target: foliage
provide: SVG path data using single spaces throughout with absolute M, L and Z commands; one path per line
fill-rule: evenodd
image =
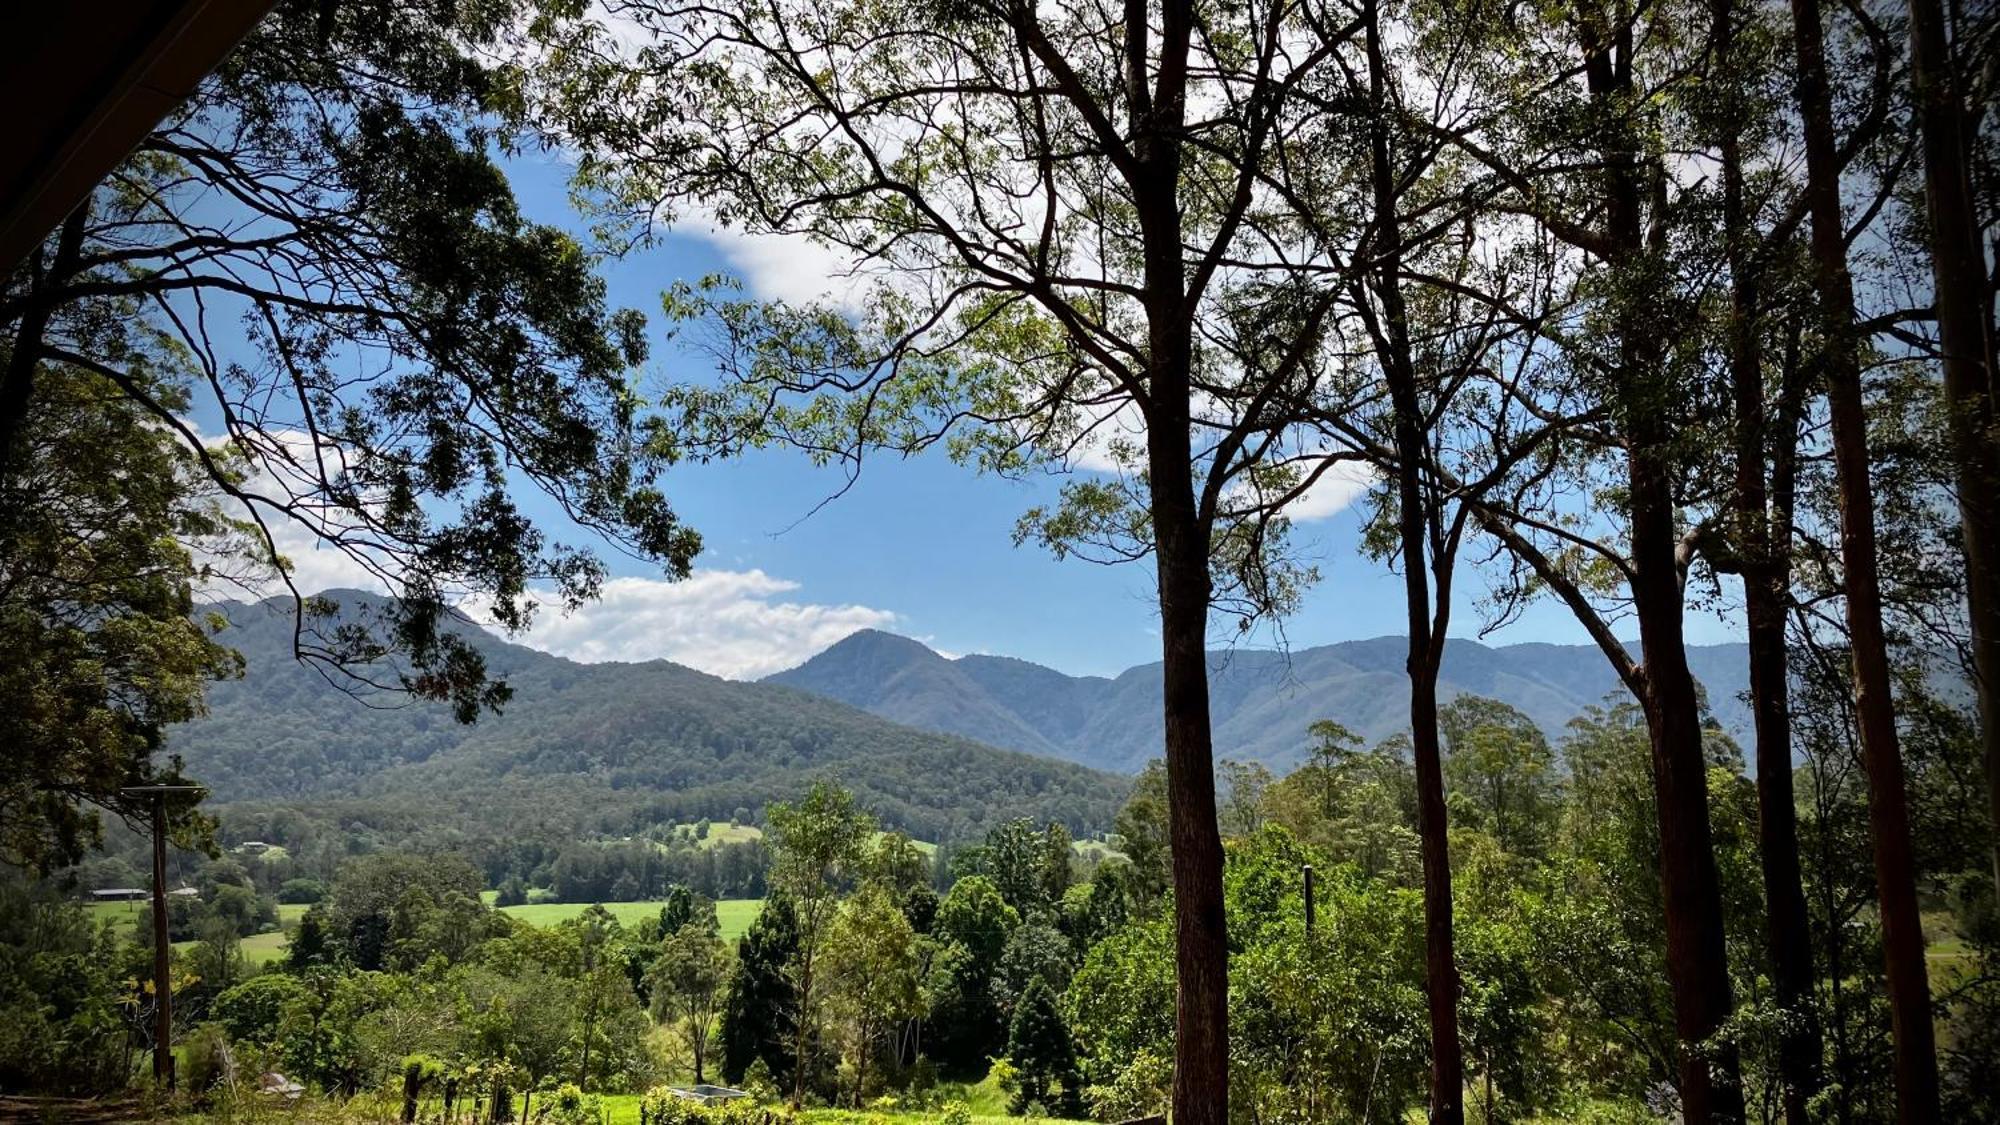
M 696 1082 L 705 1081 L 705 1065 L 730 970 L 729 952 L 711 925 L 688 919 L 663 938 L 647 975 L 654 1018 L 676 1029 L 687 1039 Z
M 869 1064 L 880 1049 L 880 1040 L 893 1026 L 924 1015 L 928 1000 L 924 993 L 917 937 L 889 889 L 880 883 L 869 882 L 843 903 L 826 936 L 822 970 L 828 983 L 829 1009 L 843 1031 L 845 1054 L 855 1068 L 854 1104 L 858 1107 L 868 1093 Z
M 1007 1057 L 1016 1070 L 1016 1089 L 1010 1111 L 1019 1115 L 1037 1103 L 1053 1116 L 1075 1117 L 1081 1113 L 1081 1078 L 1071 1035 L 1047 983 L 1038 978 L 1030 983 L 1016 1005 L 1009 1032 Z M 1058 1089 L 1053 1094 L 1048 1087 L 1052 1082 Z
M 782 1080 L 791 1074 L 791 1047 L 797 1024 L 796 992 L 787 968 L 797 952 L 799 940 L 796 913 L 787 899 L 779 898 L 768 902 L 737 947 L 737 969 L 730 977 L 721 1020 L 723 1076 L 730 1084 L 742 1084 L 753 1065 L 762 1064 L 767 1076 Z
M 523 627 L 539 602 L 526 583 L 547 580 L 565 605 L 595 594 L 605 567 L 589 550 L 555 540 L 513 497 L 521 485 L 536 487 L 571 522 L 684 576 L 699 545 L 653 485 L 667 458 L 649 452 L 626 374 L 646 357 L 638 314 L 608 310 L 595 259 L 569 234 L 523 217 L 495 152 L 521 138 L 498 53 L 562 19 L 563 6 L 527 0 L 462 7 L 359 2 L 323 9 L 301 2 L 278 5 L 49 240 L 56 252 L 9 276 L 0 318 L 20 348 L 100 374 L 132 408 L 194 449 L 189 392 L 220 431 L 227 453 L 197 457 L 203 476 L 255 525 L 262 564 L 289 570 L 268 527 L 288 524 L 339 552 L 398 593 L 380 614 L 343 612 L 282 585 L 301 625 L 296 651 L 360 689 L 382 685 L 449 702 L 462 722 L 506 699 L 478 656 L 445 630 L 455 591 L 482 591 L 508 628 Z M 210 309 L 229 307 L 228 321 L 247 348 L 229 349 Z
M 225 570 L 242 547 L 242 528 L 222 513 L 213 488 L 203 486 L 194 453 L 102 378 L 64 366 L 43 368 L 13 454 L 0 450 L 0 649 L 9 655 L 0 670 L 0 741 L 13 748 L 0 775 L 0 862 L 44 872 L 77 861 L 103 837 L 99 809 L 138 824 L 148 816 L 150 798 L 121 795 L 121 787 L 185 782 L 179 760 L 154 761 L 168 726 L 199 715 L 207 682 L 240 674 L 242 661 L 215 639 L 221 619 L 194 611 L 194 587 L 210 573 L 198 552 Z M 191 844 L 205 836 L 209 823 L 178 797 L 167 807 L 174 827 Z M 140 375 L 161 396 L 182 402 L 165 376 Z
M 135 1061 L 129 1019 L 139 1014 L 131 984 L 121 973 L 122 960 L 110 930 L 93 928 L 80 908 L 11 874 L 0 872 L 0 1090 L 66 1095 L 97 1095 L 122 1089 Z

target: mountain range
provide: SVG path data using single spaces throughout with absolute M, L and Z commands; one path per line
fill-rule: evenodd
M 948 658 L 907 637 L 867 629 L 849 636 L 798 666 L 762 681 L 826 696 L 898 723 L 1122 773 L 1134 773 L 1162 751 L 1161 665 L 1137 665 L 1115 677 L 1073 676 L 1022 660 L 982 654 Z M 1383 637 L 1284 652 L 1246 649 L 1210 652 L 1211 711 L 1217 758 L 1261 762 L 1281 772 L 1305 758 L 1310 723 L 1331 718 L 1372 742 L 1407 730 L 1406 642 L 1400 637 Z M 1553 738 L 1580 712 L 1614 694 L 1629 699 L 1602 653 L 1595 647 L 1521 643 L 1496 647 L 1455 639 L 1447 644 L 1440 685 L 1441 700 L 1469 693 L 1499 700 L 1520 709 Z M 1689 660 L 1719 724 L 1740 738 L 1748 729 L 1746 648 L 1740 644 L 1690 647 Z
M 625 834 L 650 824 L 755 814 L 767 801 L 796 798 L 814 778 L 833 777 L 886 825 L 928 840 L 965 840 L 1012 816 L 1063 820 L 1078 832 L 1107 829 L 1129 786 L 1123 778 L 1064 762 L 895 723 L 827 698 L 776 684 L 729 681 L 666 661 L 582 664 L 504 641 L 464 621 L 459 626 L 514 692 L 504 711 L 461 726 L 444 706 L 384 695 L 356 698 L 292 657 L 290 601 L 214 606 L 231 624 L 218 638 L 245 656 L 245 677 L 211 687 L 208 716 L 172 730 L 167 744 L 233 822 L 296 815 L 339 826 L 344 837 L 435 838 L 468 833 L 556 839 Z M 351 609 L 376 601 L 373 595 L 339 590 L 326 595 Z

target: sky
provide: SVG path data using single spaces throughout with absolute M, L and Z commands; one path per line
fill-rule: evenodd
M 567 616 L 551 604 L 518 642 L 583 661 L 668 659 L 728 678 L 756 678 L 794 666 L 858 629 L 876 628 L 911 636 L 948 655 L 983 653 L 1015 656 L 1077 675 L 1110 675 L 1160 658 L 1149 562 L 1111 566 L 1053 558 L 1036 545 L 1013 545 L 1014 523 L 1027 508 L 1053 500 L 1061 480 L 1051 475 L 1025 481 L 981 475 L 937 452 L 905 460 L 882 456 L 866 463 L 855 486 L 828 502 L 845 482 L 841 470 L 815 468 L 800 454 L 775 449 L 729 463 L 674 467 L 663 482 L 671 504 L 706 541 L 692 578 L 672 583 L 641 561 L 609 553 L 613 576 L 599 601 Z M 654 348 L 640 387 L 653 393 L 673 382 L 712 380 L 713 370 L 698 353 L 664 339 L 659 294 L 675 282 L 722 272 L 738 276 L 753 296 L 799 299 L 837 290 L 836 264 L 814 246 L 698 228 L 678 230 L 605 266 L 611 303 L 649 314 Z M 1295 616 L 1240 638 L 1226 621 L 1213 629 L 1214 644 L 1297 648 L 1404 632 L 1402 580 L 1357 551 L 1359 516 L 1351 487 L 1318 494 L 1293 536 L 1322 577 Z M 514 158 L 507 166 L 528 217 L 582 232 L 584 224 L 568 200 L 566 168 L 552 155 Z M 357 569 L 294 532 L 280 545 L 297 565 L 302 590 L 361 584 Z M 1544 601 L 1486 641 L 1589 643 L 1566 609 Z M 1476 600 L 1485 587 L 1477 573 L 1462 567 L 1453 635 L 1470 636 L 1484 619 Z M 1735 640 L 1728 623 L 1706 612 L 1689 613 L 1691 642 Z M 557 521 L 553 505 L 523 497 L 530 514 Z

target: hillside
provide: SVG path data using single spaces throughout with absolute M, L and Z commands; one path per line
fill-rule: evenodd
M 1160 665 L 1140 665 L 1113 678 L 1075 677 L 1017 659 L 978 655 L 948 659 L 914 640 L 875 631 L 856 632 L 803 664 L 764 681 L 825 695 L 891 720 L 1023 751 L 1054 755 L 1100 769 L 1133 772 L 1161 752 Z M 1373 741 L 1405 730 L 1407 699 L 1403 639 L 1386 637 L 1292 651 L 1241 650 L 1210 653 L 1211 701 L 1217 757 L 1263 762 L 1282 771 L 1303 758 L 1308 724 L 1330 717 Z M 1455 639 L 1448 646 L 1440 686 L 1444 699 L 1467 693 L 1500 699 L 1522 710 L 1552 736 L 1559 736 L 1569 719 L 1621 688 L 1601 653 L 1594 647 L 1529 644 L 1495 647 Z M 1720 723 L 1738 735 L 1748 729 L 1743 645 L 1691 648 L 1690 659 Z
M 525 835 L 620 834 L 648 824 L 730 816 L 800 792 L 813 777 L 834 776 L 887 824 L 935 841 L 966 838 L 1014 815 L 1061 819 L 1079 831 L 1106 828 L 1125 791 L 1122 780 L 1070 764 L 898 725 L 826 698 L 776 685 L 728 681 L 668 662 L 581 664 L 513 645 L 467 625 L 495 672 L 515 689 L 505 713 L 460 727 L 444 708 L 382 697 L 358 701 L 288 656 L 289 615 L 274 606 L 233 604 L 221 608 L 233 624 L 223 638 L 246 656 L 246 678 L 214 687 L 209 717 L 175 730 L 168 745 L 213 792 L 213 803 L 246 812 L 296 808 L 352 829 L 404 833 L 421 824 L 440 833 L 501 826 Z

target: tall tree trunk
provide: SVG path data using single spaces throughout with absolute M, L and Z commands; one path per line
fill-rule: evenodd
M 808 939 L 802 946 L 800 983 L 797 993 L 797 1022 L 795 1031 L 794 1076 L 791 1107 L 795 1112 L 803 1106 L 808 1068 L 809 1035 L 811 1023 L 809 1005 L 813 980 L 814 958 L 816 941 Z
M 1720 147 L 1726 253 L 1731 275 L 1728 350 L 1736 416 L 1736 474 L 1734 498 L 1747 624 L 1750 692 L 1754 718 L 1761 868 L 1766 891 L 1767 939 L 1776 1000 L 1785 1017 L 1779 1048 L 1780 1100 L 1788 1123 L 1803 1125 L 1810 1120 L 1808 1104 L 1819 1088 L 1820 1041 L 1811 1001 L 1812 955 L 1800 864 L 1789 711 L 1785 597 L 1790 581 L 1790 448 L 1797 440 L 1790 409 L 1783 406 L 1776 440 L 1788 446 L 1781 456 L 1785 469 L 1779 515 L 1772 517 L 1766 480 L 1768 426 L 1758 330 L 1760 291 L 1753 232 L 1744 201 L 1740 103 L 1733 96 L 1724 116 Z M 1741 89 L 1735 32 L 1737 0 L 1714 0 L 1712 7 L 1716 58 L 1728 90 Z M 1788 370 L 1780 396 L 1789 404 L 1797 390 Z
M 1437 705 L 1437 683 L 1443 640 L 1432 628 L 1432 597 L 1427 576 L 1429 513 L 1422 477 L 1426 454 L 1423 420 L 1401 286 L 1401 243 L 1388 134 L 1387 69 L 1381 45 L 1378 5 L 1368 0 L 1363 8 L 1371 94 L 1371 175 L 1380 267 L 1374 286 L 1382 312 L 1378 333 L 1395 415 L 1399 523 L 1409 631 L 1406 667 L 1410 682 L 1410 714 L 1425 911 L 1426 985 L 1431 1035 L 1430 1121 L 1435 1125 L 1463 1125 L 1463 1054 L 1457 1012 L 1459 981 L 1455 965 L 1453 903 Z M 1440 604 L 1448 600 L 1448 591 L 1439 589 Z
M 1163 404 L 1156 391 L 1152 431 L 1151 480 L 1163 649 L 1165 747 L 1176 927 L 1177 1011 L 1172 1117 L 1180 1125 L 1225 1125 L 1228 1105 L 1227 956 L 1222 884 L 1223 856 L 1216 815 L 1206 659 L 1206 624 L 1210 598 L 1207 537 L 1199 527 L 1191 490 L 1185 396 L 1180 396 L 1181 411 L 1172 410 L 1172 396 Z M 1168 434 L 1181 437 L 1177 451 Z
M 1195 21 L 1191 0 L 1166 0 L 1160 5 L 1157 53 L 1148 48 L 1150 24 L 1143 0 L 1127 0 L 1124 28 L 1134 155 L 1141 170 L 1131 183 L 1143 244 L 1142 266 L 1148 331 L 1145 390 L 1150 500 L 1162 638 L 1164 741 L 1175 908 L 1177 995 L 1175 1065 L 1170 1107 L 1175 1125 L 1226 1125 L 1228 1113 L 1228 969 L 1223 894 L 1223 855 L 1217 817 L 1205 636 L 1212 596 L 1209 562 L 1211 523 L 1195 495 L 1191 437 L 1193 335 L 1179 194 L 1188 59 Z M 1145 80 L 1150 68 L 1157 79 L 1150 91 Z
M 1717 871 L 1711 841 L 1705 756 L 1695 684 L 1687 664 L 1682 623 L 1683 607 L 1675 557 L 1674 512 L 1664 450 L 1667 434 L 1640 427 L 1628 459 L 1634 575 L 1632 594 L 1641 637 L 1647 716 L 1658 810 L 1662 881 L 1666 918 L 1667 967 L 1674 1000 L 1683 1110 L 1688 1122 L 1732 1122 L 1744 1119 L 1736 1050 L 1713 1037 L 1733 1011 Z
M 1668 971 L 1675 1011 L 1680 1092 L 1685 1119 L 1692 1123 L 1741 1121 L 1744 1113 L 1737 1051 L 1714 1037 L 1733 1010 L 1719 887 L 1708 816 L 1708 789 L 1698 696 L 1686 656 L 1671 449 L 1677 436 L 1669 407 L 1678 394 L 1664 375 L 1662 325 L 1647 322 L 1638 299 L 1626 295 L 1619 313 L 1619 390 L 1625 415 L 1632 602 L 1641 637 L 1644 693 L 1658 812 Z M 1583 25 L 1586 80 L 1607 119 L 1604 128 L 1605 221 L 1616 268 L 1644 269 L 1651 247 L 1642 214 L 1644 168 L 1628 131 L 1624 101 L 1632 95 L 1633 32 L 1628 18 L 1613 26 Z
M 1864 766 L 1869 782 L 1869 813 L 1894 1041 L 1898 1119 L 1906 1125 L 1939 1121 L 1939 1094 L 1929 990 L 1917 904 L 1903 765 L 1900 754 L 1882 617 L 1864 398 L 1855 338 L 1852 284 L 1847 265 L 1837 159 L 1825 65 L 1823 31 L 1818 0 L 1791 0 L 1799 62 L 1798 95 L 1805 139 L 1808 199 L 1825 377 L 1841 505 L 1841 537 L 1847 617 L 1854 671 L 1856 711 Z
M 1987 283 L 1964 140 L 1964 113 L 1941 0 L 1909 0 L 1912 80 L 1923 148 L 1934 282 L 1933 297 L 1943 358 L 1943 385 L 1950 418 L 1967 579 L 1973 657 L 1992 820 L 2000 827 L 2000 433 L 1996 433 L 1996 384 L 1994 327 L 1985 297 Z M 2000 829 L 1993 834 L 1995 880 L 2000 886 Z

